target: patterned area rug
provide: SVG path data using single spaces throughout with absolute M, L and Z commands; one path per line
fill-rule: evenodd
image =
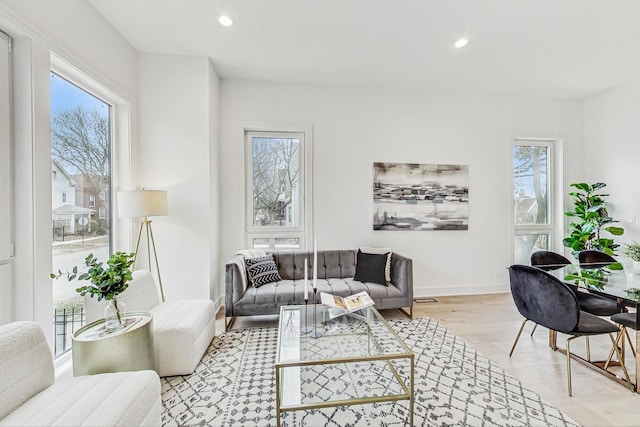
M 393 320 L 389 322 L 415 354 L 415 386 L 414 425 L 421 426 L 577 426 L 575 422 L 534 392 L 523 387 L 521 383 L 432 319 L 423 318 L 414 320 Z M 215 338 L 193 375 L 162 378 L 163 419 L 163 425 L 238 426 L 275 426 L 275 356 L 277 344 L 277 328 L 261 328 L 231 331 Z M 283 413 L 281 426 L 404 426 L 407 422 L 408 402 L 394 402 Z

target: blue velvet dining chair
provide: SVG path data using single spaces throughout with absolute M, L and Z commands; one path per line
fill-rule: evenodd
M 575 293 L 563 282 L 554 276 L 538 268 L 522 265 L 513 265 L 509 267 L 510 285 L 513 299 L 517 309 L 524 319 L 510 353 L 512 355 L 526 322 L 530 320 L 551 330 L 569 335 L 566 342 L 568 394 L 572 396 L 571 369 L 571 352 L 570 347 L 571 341 L 582 336 L 609 335 L 612 344 L 630 388 L 633 387 L 613 334 L 618 332 L 618 328 L 611 322 L 581 310 Z

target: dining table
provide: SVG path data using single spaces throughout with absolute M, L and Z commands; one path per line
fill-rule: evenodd
M 537 265 L 536 267 L 544 270 L 560 279 L 576 292 L 585 292 L 616 301 L 619 311 L 634 313 L 636 317 L 636 325 L 640 324 L 640 311 L 638 307 L 640 299 L 640 275 L 636 274 L 633 269 L 625 269 L 620 262 L 611 269 L 601 265 L 577 264 L 571 264 L 558 265 Z M 638 358 L 634 358 L 635 368 L 629 371 L 631 384 L 619 373 L 612 370 L 610 366 L 619 366 L 619 361 L 612 361 L 607 365 L 606 360 L 589 360 L 571 352 L 570 357 L 580 363 L 628 387 L 636 392 L 640 392 L 639 386 L 640 380 L 640 362 Z M 549 347 L 566 355 L 566 349 L 562 348 L 557 345 L 558 332 L 549 330 Z M 639 349 L 640 339 L 640 332 L 628 328 L 629 336 L 635 349 Z M 619 343 L 624 357 L 626 344 L 624 335 Z

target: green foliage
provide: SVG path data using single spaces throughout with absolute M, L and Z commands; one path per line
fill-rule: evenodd
M 132 253 L 117 252 L 110 255 L 106 268 L 103 267 L 103 263 L 98 261 L 91 253 L 85 258 L 85 265 L 89 269 L 85 272 L 80 274 L 77 266 L 74 266 L 71 272 L 63 272 L 59 270 L 57 274 L 51 273 L 50 278 L 57 279 L 63 276 L 67 277 L 68 281 L 89 279 L 92 284 L 81 286 L 75 290 L 82 296 L 89 294 L 90 297 L 97 296 L 98 301 L 104 299 L 109 300 L 123 292 L 127 289 L 129 280 L 132 280 L 132 273 L 130 268 L 134 261 L 136 254 Z
M 588 287 L 594 287 L 598 289 L 603 290 L 608 281 L 608 278 L 614 270 L 622 270 L 623 268 L 621 263 L 616 262 L 608 265 L 606 267 L 593 269 L 580 269 L 579 272 L 569 274 L 565 276 L 564 281 L 572 281 L 577 285 L 583 283 Z
M 614 236 L 621 236 L 624 232 L 623 228 L 610 225 L 617 222 L 608 215 L 605 198 L 609 195 L 597 193 L 607 185 L 603 183 L 588 184 L 584 183 L 574 183 L 570 185 L 578 190 L 568 194 L 574 198 L 574 212 L 564 212 L 566 216 L 577 219 L 570 223 L 570 235 L 563 240 L 564 246 L 571 249 L 575 257 L 582 250 L 599 250 L 614 256 L 615 252 L 620 245 L 615 243 L 613 239 L 604 237 L 600 234 L 605 231 Z
M 625 291 L 629 298 L 637 301 L 640 301 L 640 289 L 638 288 L 631 288 L 626 290 Z
M 632 243 L 628 244 L 625 245 L 625 248 L 623 254 L 628 257 L 632 259 L 634 261 L 640 261 L 640 246 L 637 242 L 633 241 Z

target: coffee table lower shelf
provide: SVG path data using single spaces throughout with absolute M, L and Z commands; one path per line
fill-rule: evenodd
M 282 366 L 276 366 L 276 408 L 277 426 L 280 426 L 280 420 L 282 413 L 315 409 L 320 409 L 329 407 L 350 406 L 364 404 L 368 404 L 399 401 L 408 401 L 409 425 L 413 425 L 413 383 L 414 359 L 410 359 L 410 368 L 411 376 L 409 385 L 404 384 L 395 368 L 389 359 L 381 358 L 375 360 L 384 360 L 392 371 L 396 377 L 397 382 L 404 392 L 400 394 L 381 396 L 372 396 L 355 398 L 331 400 L 306 403 L 301 403 L 300 394 L 300 390 L 299 373 L 297 380 L 293 379 L 289 381 L 283 379 L 284 371 L 298 368 L 298 369 L 306 365 L 321 365 L 318 363 L 311 363 Z M 292 391 L 297 388 L 298 399 L 291 396 Z M 289 393 L 289 398 L 283 398 L 283 393 Z M 288 402 L 283 403 L 283 400 L 288 400 Z M 298 401 L 293 404 L 292 401 Z
M 414 389 L 414 355 L 382 317 L 374 308 L 366 307 L 363 316 L 347 316 L 341 319 L 332 319 L 322 316 L 324 322 L 315 326 L 323 332 L 317 340 L 299 330 L 305 323 L 305 314 L 297 305 L 281 308 L 277 358 L 275 365 L 276 417 L 278 427 L 280 427 L 282 413 L 336 407 L 402 401 L 408 401 L 407 422 L 413 425 Z

